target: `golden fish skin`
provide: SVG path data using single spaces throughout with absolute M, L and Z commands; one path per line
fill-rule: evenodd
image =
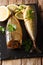
M 8 21 L 6 29 L 6 39 L 7 47 L 10 48 L 14 49 L 17 48 L 22 45 L 22 30 L 21 26 L 19 22 L 15 17 L 16 16 L 14 16 L 10 17 L 10 19 Z M 12 32 L 9 32 L 8 29 L 8 24 L 12 24 L 16 25 L 16 30 Z
M 25 26 L 32 40 L 35 41 L 37 33 L 37 16 L 36 11 L 34 6 L 27 6 L 27 7 L 24 13 L 23 12 L 24 22 Z M 32 19 L 26 19 L 26 15 L 27 11 L 30 11 L 28 10 L 33 10 L 35 12 L 33 14 L 34 18 Z M 29 13 L 28 15 L 30 15 Z

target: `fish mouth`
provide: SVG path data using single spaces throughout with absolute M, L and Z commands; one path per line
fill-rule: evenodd
M 14 49 L 19 48 L 21 47 L 20 42 L 21 41 L 15 40 L 10 40 L 8 43 L 7 47 L 10 49 Z

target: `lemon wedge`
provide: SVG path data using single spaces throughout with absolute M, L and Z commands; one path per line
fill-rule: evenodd
M 11 4 L 7 6 L 9 10 L 13 11 L 15 13 L 18 8 L 19 7 L 15 4 Z
M 0 21 L 4 21 L 9 17 L 10 13 L 9 9 L 5 6 L 0 6 Z
M 23 20 L 23 13 L 21 12 L 17 12 L 15 15 L 16 18 L 20 20 Z

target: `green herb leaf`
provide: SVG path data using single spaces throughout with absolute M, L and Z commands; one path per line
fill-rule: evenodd
M 15 8 L 15 12 L 21 12 L 21 10 L 26 9 L 26 6 L 24 5 L 19 5 L 19 6 L 16 10 Z
M 26 8 L 25 4 L 24 6 L 22 5 L 20 5 L 19 8 L 20 9 L 22 10 Z
M 26 15 L 26 19 L 33 19 L 34 17 L 34 11 L 31 9 L 27 11 Z
M 9 24 L 8 27 L 8 31 L 11 32 L 16 30 L 16 25 L 12 24 Z
M 26 39 L 23 43 L 24 47 L 26 52 L 29 52 L 32 45 L 32 42 L 29 38 L 27 41 Z
M 0 31 L 3 33 L 5 31 L 4 27 L 0 26 Z

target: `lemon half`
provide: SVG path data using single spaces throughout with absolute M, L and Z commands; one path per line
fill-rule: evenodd
M 9 9 L 5 6 L 0 6 L 0 21 L 4 21 L 9 17 L 10 13 Z
M 13 11 L 15 14 L 16 10 L 17 8 L 18 10 L 18 6 L 15 4 L 11 4 L 7 6 L 9 10 Z
M 23 20 L 23 13 L 21 12 L 17 12 L 16 14 L 15 12 L 15 17 L 20 20 Z

